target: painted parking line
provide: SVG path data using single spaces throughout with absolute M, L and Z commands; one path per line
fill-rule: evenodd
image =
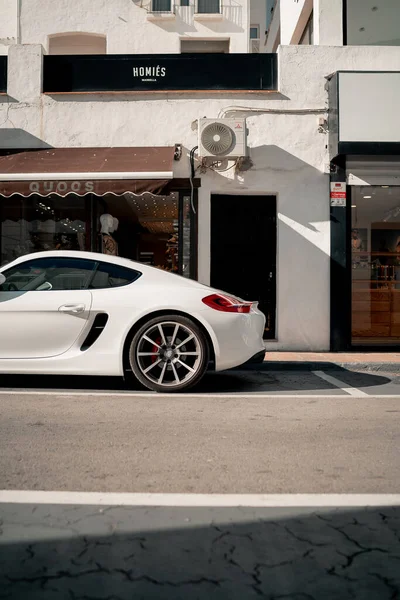
M 0 503 L 6 504 L 87 505 L 122 506 L 183 507 L 255 507 L 259 508 L 278 507 L 367 507 L 400 506 L 400 494 L 219 494 L 131 493 L 70 492 L 56 491 L 17 490 L 0 490 Z
M 256 392 L 244 394 L 240 392 L 234 393 L 205 392 L 201 393 L 170 393 L 136 392 L 112 391 L 108 392 L 100 391 L 89 391 L 85 389 L 72 391 L 54 390 L 7 390 L 3 388 L 0 392 L 0 397 L 15 396 L 50 397 L 60 397 L 71 398 L 83 396 L 89 398 L 96 397 L 119 398 L 117 399 L 128 398 L 148 398 L 154 400 L 179 399 L 203 399 L 207 398 L 224 399 L 240 399 L 244 400 L 255 399 L 305 399 L 309 398 L 342 400 L 350 395 L 344 391 L 347 388 L 343 388 L 343 394 L 338 393 L 334 394 L 324 394 L 322 390 L 313 390 L 313 393 L 305 393 L 304 390 L 300 393 L 292 393 L 292 394 Z M 351 388 L 353 397 L 362 397 L 380 399 L 400 399 L 400 394 L 367 394 L 360 390 L 354 394 L 355 388 Z
M 323 371 L 312 371 L 313 374 L 327 382 L 335 386 L 340 389 L 345 393 L 358 398 L 363 397 L 369 397 L 369 395 L 361 390 L 357 388 L 349 386 L 344 382 L 343 382 L 337 378 L 332 376 L 328 374 Z
M 313 390 L 313 393 L 294 393 L 290 394 L 257 392 L 244 394 L 239 392 L 235 393 L 203 392 L 205 393 L 168 393 L 168 394 L 148 392 L 139 393 L 118 391 L 119 392 L 90 391 L 83 389 L 79 391 L 35 390 L 30 391 L 29 390 L 0 390 L 0 398 L 6 396 L 59 397 L 71 398 L 78 397 L 85 397 L 89 398 L 96 397 L 119 398 L 117 399 L 128 398 L 148 398 L 153 400 L 180 399 L 203 399 L 207 398 L 224 399 L 242 399 L 244 400 L 257 398 L 260 399 L 305 399 L 309 398 L 328 399 L 335 399 L 342 400 L 349 397 L 347 393 L 324 394 L 323 391 Z M 363 397 L 381 399 L 400 399 L 400 394 L 366 394 L 360 390 L 359 394 L 352 394 L 353 397 Z

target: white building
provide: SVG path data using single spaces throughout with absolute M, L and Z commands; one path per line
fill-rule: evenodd
M 59 0 L 0 0 L 0 238 L 2 263 L 36 248 L 71 247 L 99 250 L 99 216 L 108 212 L 120 221 L 116 236 L 120 254 L 183 273 L 247 298 L 258 299 L 267 316 L 266 345 L 269 350 L 338 350 L 362 344 L 400 344 L 400 205 L 400 121 L 397 108 L 400 89 L 400 42 L 396 26 L 399 16 L 398 0 L 155 0 Z M 223 126 L 216 138 L 232 156 L 211 155 L 214 150 L 201 148 L 204 116 Z M 239 148 L 239 128 L 246 123 L 245 149 Z

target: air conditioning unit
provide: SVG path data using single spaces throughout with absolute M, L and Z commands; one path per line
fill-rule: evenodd
M 218 159 L 227 158 L 234 158 L 246 156 L 247 152 L 246 139 L 246 120 L 243 118 L 235 119 L 231 118 L 221 119 L 211 119 L 203 118 L 199 120 L 199 128 L 198 153 L 200 158 L 211 157 Z

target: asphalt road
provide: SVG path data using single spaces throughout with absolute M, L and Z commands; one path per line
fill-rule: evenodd
M 341 371 L 312 372 L 253 369 L 208 376 L 190 395 L 171 396 L 132 391 L 118 379 L 3 377 L 0 382 L 0 490 L 27 490 L 26 494 L 0 491 L 0 600 L 237 600 L 264 598 L 268 600 L 394 600 L 400 597 L 400 497 L 388 501 L 386 494 L 400 494 L 399 422 L 400 412 L 400 377 L 393 375 Z M 299 497 L 290 495 L 287 509 L 280 504 L 251 506 L 241 500 L 229 507 L 214 494 L 347 494 L 324 509 L 314 502 L 298 506 Z M 107 492 L 149 493 L 145 507 L 140 499 L 119 507 L 120 497 L 103 496 Z M 378 493 L 377 504 L 369 508 L 354 501 L 353 493 Z M 101 492 L 102 504 L 85 505 L 80 492 Z M 156 493 L 177 493 L 176 505 L 163 504 Z M 58 504 L 54 490 L 75 492 Z M 211 494 L 193 505 L 193 493 Z M 32 490 L 48 490 L 33 497 Z
M 210 493 L 400 493 L 399 421 L 400 397 L 333 395 L 325 397 L 319 393 L 303 393 L 296 397 L 204 394 L 195 396 L 169 397 L 153 395 L 89 395 L 75 391 L 75 395 L 12 394 L 0 393 L 0 489 L 27 489 L 84 491 Z

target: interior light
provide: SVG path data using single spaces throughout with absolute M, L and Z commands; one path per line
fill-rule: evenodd
M 369 195 L 368 195 L 363 196 L 364 199 L 369 199 L 373 197 Z
M 382 189 L 387 189 L 390 187 L 388 185 L 384 185 L 380 187 L 382 187 Z
M 351 205 L 351 208 L 355 208 L 358 206 L 356 205 Z

